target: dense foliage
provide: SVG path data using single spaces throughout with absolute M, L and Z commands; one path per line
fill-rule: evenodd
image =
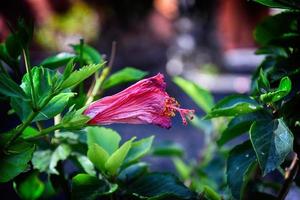
M 257 50 L 257 54 L 264 54 L 265 58 L 253 76 L 251 91 L 249 95 L 236 94 L 228 96 L 215 104 L 211 94 L 199 86 L 180 77 L 174 77 L 173 81 L 207 114 L 202 118 L 195 116 L 191 123 L 204 133 L 205 145 L 198 160 L 186 160 L 183 149 L 178 145 L 171 142 L 152 147 L 154 136 L 141 139 L 132 138 L 124 142 L 118 133 L 110 128 L 88 125 L 89 117 L 82 113 L 93 100 L 100 98 L 104 91 L 121 84 L 140 80 L 148 73 L 131 67 L 126 67 L 110 75 L 114 49 L 108 63 L 96 49 L 82 42 L 72 45 L 73 53 L 61 52 L 44 60 L 37 66 L 31 66 L 29 48 L 33 30 L 31 26 L 21 21 L 0 47 L 0 90 L 2 103 L 9 105 L 10 109 L 6 116 L 16 115 L 20 120 L 20 124 L 0 134 L 0 183 L 10 182 L 21 199 L 50 198 L 62 193 L 66 198 L 79 199 L 210 199 L 214 200 L 227 199 L 284 199 L 295 183 L 299 185 L 298 161 L 299 147 L 299 115 L 296 109 L 300 107 L 299 85 L 299 33 L 300 5 L 299 1 L 281 0 L 255 0 L 263 5 L 284 9 L 282 13 L 267 18 L 257 26 L 253 36 L 262 47 Z M 172 158 L 178 177 L 170 173 L 151 172 L 147 163 L 140 160 L 148 154 L 155 156 L 166 156 Z M 20 67 L 21 61 L 25 63 L 26 73 L 22 74 Z M 89 91 L 84 90 L 89 85 Z

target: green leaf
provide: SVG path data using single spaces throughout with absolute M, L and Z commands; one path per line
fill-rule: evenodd
M 29 126 L 27 127 L 26 127 L 21 136 L 24 140 L 25 139 L 28 137 L 31 137 L 39 134 L 40 132 L 36 129 L 30 126 Z
M 299 10 L 300 5 L 298 1 L 296 0 L 280 0 L 282 1 L 276 0 L 253 0 L 263 5 L 274 8 L 287 9 L 294 9 L 298 8 Z M 297 7 L 295 6 L 296 4 L 297 6 Z
M 0 59 L 3 61 L 12 68 L 15 69 L 19 66 L 19 60 L 15 59 L 14 59 L 8 54 L 5 44 L 1 43 L 0 44 Z
M 165 141 L 159 144 L 154 146 L 152 150 L 152 154 L 158 156 L 177 156 L 179 157 L 183 155 L 184 154 L 184 150 L 183 150 L 182 146 L 177 143 L 175 143 L 171 141 Z
M 191 172 L 192 172 L 192 168 L 183 162 L 183 160 L 179 158 L 173 158 L 173 162 L 177 172 L 182 180 L 188 180 L 186 179 L 190 178 Z
M 7 52 L 10 57 L 14 59 L 18 59 L 18 58 L 20 55 L 22 51 L 22 48 L 20 42 L 18 40 L 18 35 L 16 34 L 8 34 L 10 35 L 6 38 L 5 43 L 5 45 Z
M 174 79 L 173 77 L 173 82 L 175 82 L 185 93 L 189 95 L 198 106 L 203 109 L 206 113 L 210 111 L 214 104 L 214 101 L 212 96 L 211 93 L 206 90 L 198 85 L 192 82 L 186 80 L 180 77 L 175 77 Z
M 257 82 L 257 88 L 258 86 L 257 90 L 263 93 L 266 93 L 270 88 L 270 84 L 267 78 L 265 73 L 264 72 L 262 68 L 260 68 L 259 76 Z
M 257 25 L 255 30 L 254 32 L 254 36 L 256 41 L 263 46 L 271 44 L 275 39 L 279 38 L 285 34 L 286 33 L 297 33 L 297 28 L 295 28 L 292 24 L 296 22 L 297 17 L 298 13 L 294 12 L 284 12 L 273 16 L 272 16 L 265 18 L 262 22 Z
M 31 173 L 24 178 L 18 180 L 14 183 L 14 187 L 17 193 L 20 197 L 22 199 L 28 200 L 32 200 L 39 199 L 42 195 L 45 189 L 45 186 L 43 182 L 39 179 L 37 170 L 36 172 Z
M 209 200 L 221 200 L 223 199 L 215 190 L 208 186 L 204 186 L 203 195 Z
M 261 169 L 264 175 L 277 168 L 285 159 L 288 154 L 292 151 L 293 147 L 293 135 L 282 119 L 276 119 L 271 121 L 257 121 L 252 124 L 250 131 L 250 138 L 254 148 Z
M 29 101 L 29 99 L 24 92 L 21 87 L 10 78 L 10 77 L 3 73 L 0 73 L 0 93 L 6 96 L 11 97 L 15 97 L 23 99 L 23 101 Z
M 131 165 L 123 170 L 122 170 L 118 176 L 118 180 L 123 182 L 125 184 L 129 183 L 135 180 L 140 177 L 148 171 L 148 165 L 146 163 L 141 162 Z
M 78 161 L 86 173 L 92 176 L 95 176 L 96 174 L 96 172 L 92 162 L 88 159 L 89 158 L 83 155 L 78 154 L 77 156 L 76 154 L 76 157 Z
M 279 86 L 275 91 L 270 92 L 263 94 L 260 95 L 260 99 L 264 102 L 268 103 L 269 102 L 275 102 L 280 100 L 289 94 L 292 88 L 292 84 L 290 79 L 287 77 L 285 77 L 281 79 Z
M 51 68 L 51 69 L 55 69 L 65 65 L 76 56 L 75 54 L 64 52 L 62 52 L 50 57 L 49 57 L 42 61 L 40 65 L 44 67 Z
M 109 157 L 109 155 L 102 147 L 95 143 L 93 145 L 89 145 L 89 151 L 88 149 L 87 155 L 89 159 L 94 165 L 97 169 L 103 172 L 105 172 L 105 164 Z
M 61 89 L 65 89 L 71 87 L 73 87 L 80 83 L 89 77 L 97 71 L 103 66 L 103 63 L 99 64 L 93 64 L 87 65 L 83 67 L 76 71 L 72 72 L 66 80 L 64 80 L 61 86 Z
M 231 191 L 232 196 L 236 199 L 242 199 L 242 196 L 244 188 L 247 182 L 247 178 L 246 174 L 250 171 L 252 165 L 255 163 L 256 157 L 250 142 L 248 141 L 244 143 L 235 147 L 229 152 L 229 156 L 227 162 L 227 183 Z
M 87 174 L 79 174 L 72 178 L 72 193 L 71 195 L 73 200 L 93 200 L 98 199 L 102 196 L 113 192 L 116 188 L 116 186 L 115 185 L 112 189 L 104 180 L 99 180 L 99 179 L 93 176 L 91 176 Z
M 32 160 L 32 163 L 35 169 L 37 169 L 41 172 L 46 172 L 52 174 L 57 174 L 58 176 L 59 172 L 56 169 L 57 163 L 60 161 L 62 161 L 68 158 L 71 153 L 72 150 L 70 146 L 66 144 L 61 144 L 52 152 L 51 150 L 47 150 L 39 151 L 34 152 Z
M 136 161 L 146 155 L 151 149 L 152 144 L 153 142 L 154 136 L 150 136 L 150 137 L 139 140 L 140 141 L 133 142 L 131 147 L 125 159 L 124 164 L 128 164 Z
M 131 147 L 132 143 L 135 138 L 134 136 L 132 139 L 126 142 L 110 156 L 105 164 L 105 167 L 108 172 L 112 175 L 115 175 L 118 171 L 118 170 L 121 166 L 127 155 Z
M 108 89 L 115 86 L 125 83 L 135 81 L 137 81 L 141 79 L 149 73 L 138 69 L 137 69 L 130 67 L 125 67 L 125 68 L 121 70 L 116 72 L 107 78 L 107 79 L 104 83 L 103 87 L 104 89 Z
M 134 193 L 140 197 L 140 198 L 155 199 L 165 198 L 166 199 L 177 199 L 175 198 L 184 199 L 192 199 L 196 198 L 193 192 L 192 192 L 178 180 L 179 179 L 171 174 L 165 173 L 148 173 L 141 177 L 137 180 L 131 184 L 129 186 L 129 192 Z
M 82 57 L 85 63 L 88 64 L 99 64 L 104 62 L 103 58 L 102 57 L 98 52 L 97 50 L 90 46 L 86 44 L 85 43 L 82 47 Z M 72 45 L 73 48 L 77 55 L 80 56 L 81 52 L 81 45 L 79 44 L 75 44 L 77 45 Z
M 262 108 L 262 106 L 257 103 L 253 98 L 243 95 L 230 95 L 221 100 L 212 108 L 210 114 L 209 112 L 205 118 L 207 119 L 224 116 L 236 116 L 238 115 L 250 113 L 258 110 Z
M 102 127 L 88 127 L 87 129 L 86 127 L 87 135 L 87 143 L 89 147 L 95 143 L 102 147 L 106 152 L 110 155 L 118 149 L 121 138 L 117 132 L 111 129 Z
M 62 80 L 64 81 L 65 80 L 70 76 L 74 69 L 75 65 L 74 61 L 75 59 L 73 58 L 71 59 L 70 59 L 66 65 L 65 70 L 64 68 L 63 76 Z
M 229 123 L 227 127 L 223 132 L 220 138 L 217 142 L 219 146 L 221 146 L 233 139 L 248 131 L 249 131 L 250 128 L 253 122 L 256 121 L 262 120 L 271 119 L 271 116 L 266 113 L 262 112 L 253 112 L 255 113 L 251 113 L 243 115 L 238 116 L 232 119 Z
M 7 154 L 1 155 L 0 160 L 0 182 L 7 182 L 9 181 L 24 171 L 28 166 L 28 162 L 31 160 L 33 152 L 34 152 L 35 146 L 29 143 L 24 142 L 20 143 L 16 143 L 8 149 L 9 154 Z

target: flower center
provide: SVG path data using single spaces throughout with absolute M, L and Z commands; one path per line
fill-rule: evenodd
M 180 108 L 180 104 L 172 97 L 169 97 L 165 99 L 165 103 L 163 113 L 163 115 L 169 117 L 173 117 L 175 116 L 175 112 L 177 111 L 179 112 L 182 119 L 184 125 L 188 124 L 186 118 L 193 119 L 194 110 L 184 109 Z

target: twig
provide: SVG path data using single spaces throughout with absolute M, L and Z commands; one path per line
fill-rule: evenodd
M 278 199 L 280 200 L 284 200 L 290 189 L 290 187 L 298 171 L 299 165 L 299 161 L 298 157 L 296 153 L 294 153 L 293 159 L 290 165 L 285 171 L 285 180 L 282 187 L 280 192 L 278 196 Z
M 116 50 L 116 44 L 115 40 L 112 44 L 112 47 L 110 59 L 107 67 L 104 68 L 100 76 L 96 78 L 96 77 L 90 88 L 88 93 L 87 94 L 88 98 L 86 102 L 86 105 L 90 104 L 94 99 L 95 97 L 102 89 L 103 84 L 110 72 L 115 58 Z

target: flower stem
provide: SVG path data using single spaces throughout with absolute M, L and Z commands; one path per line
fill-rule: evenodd
M 33 78 L 31 70 L 30 60 L 29 57 L 28 49 L 26 46 L 23 50 L 22 48 L 23 58 L 24 56 L 24 61 L 27 73 L 28 73 L 31 89 L 32 102 L 33 110 L 37 109 L 37 101 L 34 85 Z
M 59 123 L 61 124 L 57 124 L 53 126 L 46 128 L 40 131 L 39 134 L 31 136 L 26 137 L 25 140 L 32 140 L 37 139 L 48 134 L 49 133 L 50 133 L 54 131 L 62 128 L 63 126 L 63 124 Z

